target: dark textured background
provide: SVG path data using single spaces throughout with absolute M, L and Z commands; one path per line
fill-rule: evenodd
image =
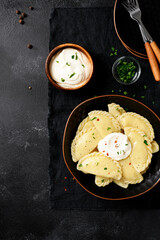
M 47 118 L 48 110 L 48 82 L 45 75 L 44 66 L 45 60 L 48 53 L 49 39 L 49 18 L 52 7 L 65 7 L 106 6 L 106 1 L 109 6 L 113 6 L 115 0 L 54 0 L 56 1 L 38 0 L 31 1 L 23 0 L 0 0 L 0 240 L 37 240 L 41 239 L 45 240 L 104 239 L 137 239 L 158 240 L 160 236 L 159 222 L 160 222 L 159 210 L 152 210 L 146 211 L 142 210 L 93 212 L 81 211 L 54 211 L 50 209 L 49 194 L 49 182 L 48 167 L 49 163 Z M 18 23 L 18 16 L 15 12 L 16 8 L 29 14 L 23 26 Z M 35 47 L 31 50 L 26 47 L 29 42 Z M 35 9 L 31 12 L 27 7 L 33 5 Z M 32 90 L 27 89 L 30 84 L 32 86 Z

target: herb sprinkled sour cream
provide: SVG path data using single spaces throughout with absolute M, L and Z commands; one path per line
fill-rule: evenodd
M 103 153 L 104 155 L 112 158 L 113 159 L 118 161 L 126 158 L 130 155 L 131 151 L 131 144 L 128 138 L 125 134 L 119 133 L 112 133 L 108 135 L 103 139 L 99 142 L 98 147 L 99 152 Z
M 49 70 L 52 77 L 57 83 L 58 84 L 64 88 L 75 88 L 81 85 L 86 81 L 90 74 L 91 70 L 91 65 L 88 59 L 85 54 L 78 50 L 73 48 L 65 48 L 57 53 L 53 56 L 50 62 Z

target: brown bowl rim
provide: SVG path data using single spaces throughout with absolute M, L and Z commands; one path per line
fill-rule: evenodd
M 58 89 L 67 91 L 68 90 L 77 90 L 85 86 L 91 79 L 93 75 L 93 71 L 94 67 L 93 61 L 91 56 L 86 49 L 81 46 L 77 44 L 71 43 L 65 43 L 57 46 L 51 50 L 46 59 L 45 66 L 45 71 L 48 79 L 52 84 L 52 85 Z M 88 59 L 91 64 L 91 71 L 89 76 L 87 80 L 85 80 L 83 84 L 77 87 L 73 88 L 64 88 L 58 85 L 52 78 L 50 74 L 49 67 L 49 66 L 51 59 L 55 53 L 56 54 L 59 50 L 70 47 L 73 48 L 74 48 L 82 52 L 86 55 Z
M 116 12 L 117 2 L 119 0 L 115 0 L 114 8 L 113 13 L 113 17 L 114 27 L 117 35 L 119 39 L 127 50 L 131 53 L 137 57 L 144 59 L 148 59 L 147 55 L 146 55 L 134 50 L 131 48 L 126 44 L 124 42 L 120 36 L 118 32 L 118 30 L 116 24 L 115 16 Z
M 142 105 L 154 114 L 160 122 L 160 119 L 156 113 L 154 111 L 144 104 L 137 100 L 126 96 L 114 94 L 110 94 L 112 95 L 103 95 L 91 98 L 84 101 L 79 104 L 73 109 L 68 118 L 65 127 L 63 137 L 62 149 L 64 161 L 69 171 L 74 178 L 80 185 L 82 188 L 92 195 L 99 198 L 106 200 L 112 200 L 116 201 L 121 200 L 125 200 L 134 198 L 144 194 L 149 191 L 157 185 L 160 181 L 160 179 L 158 179 L 156 183 L 151 187 L 145 191 L 141 193 L 137 194 L 133 196 L 122 198 L 107 198 L 99 196 L 93 193 L 87 189 L 79 182 L 70 169 L 68 165 L 65 157 L 64 148 L 65 139 L 67 126 L 70 119 L 75 110 L 80 106 L 85 103 L 92 100 L 92 99 L 96 99 L 106 97 L 110 97 L 112 96 L 126 98 L 131 100 L 137 102 Z

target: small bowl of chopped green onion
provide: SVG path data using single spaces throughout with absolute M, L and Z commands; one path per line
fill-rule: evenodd
M 139 79 L 141 72 L 141 68 L 139 63 L 135 58 L 128 56 L 124 56 L 119 58 L 114 62 L 114 63 L 112 67 L 112 72 L 113 76 L 117 82 L 118 82 L 125 85 L 129 85 L 134 83 Z

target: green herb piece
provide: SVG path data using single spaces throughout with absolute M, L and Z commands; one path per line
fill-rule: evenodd
M 99 162 L 98 163 L 97 161 L 96 166 L 98 166 Z
M 117 152 L 117 155 L 119 155 L 119 152 Z
M 119 111 L 119 108 L 116 108 L 117 111 Z
M 85 165 L 88 166 L 88 164 Z
M 128 110 L 128 108 L 125 108 L 126 113 Z
M 114 52 L 114 55 L 117 55 L 117 52 Z
M 119 168 L 117 171 L 118 172 L 120 172 Z
M 110 52 L 110 56 L 113 56 L 115 54 L 111 53 Z
M 104 179 L 102 179 L 101 181 L 103 184 L 104 180 Z
M 146 98 L 144 97 L 146 96 L 141 96 L 142 99 Z
M 58 59 L 56 62 L 59 63 Z
M 65 79 L 63 78 L 60 79 L 62 80 L 60 81 L 65 82 Z
M 98 118 L 96 117 L 94 117 L 90 120 L 92 121 Z
M 113 48 L 112 46 L 111 49 L 114 53 L 115 49 L 114 46 Z
M 148 145 L 147 140 L 144 140 L 144 144 Z
M 128 144 L 125 144 L 125 146 L 128 146 Z
M 152 102 L 153 106 L 155 103 L 153 100 Z
M 125 83 L 130 83 L 134 77 L 136 73 L 136 67 L 133 62 L 121 61 L 123 60 L 121 60 L 118 65 L 116 69 L 117 73 L 118 76 L 121 81 Z
M 144 87 L 145 91 L 147 88 L 147 86 L 145 84 Z
M 112 90 L 112 94 L 113 93 L 116 91 Z
M 82 167 L 84 165 L 80 164 L 79 163 L 79 167 Z
M 67 66 L 71 66 L 70 65 L 67 61 L 66 64 Z
M 133 94 L 132 97 L 135 97 L 136 95 L 137 94 Z
M 85 68 L 85 66 L 86 65 L 82 64 L 82 67 Z
M 111 129 L 109 126 L 107 129 L 107 131 Z
M 94 135 L 94 133 L 91 134 Z
M 143 135 L 143 137 L 147 137 L 147 135 Z
M 92 138 L 95 139 L 95 137 Z
M 72 55 L 71 58 L 74 59 L 74 55 Z
M 120 93 L 122 90 L 119 90 Z
M 126 95 L 129 93 L 126 91 L 123 92 L 125 96 Z
M 104 170 L 107 170 L 107 168 L 104 168 Z
M 94 95 L 94 97 L 97 97 L 97 95 Z
M 71 78 L 77 73 L 73 72 L 75 73 L 73 73 L 68 77 Z
M 76 51 L 75 56 L 75 60 L 78 60 L 78 56 Z

